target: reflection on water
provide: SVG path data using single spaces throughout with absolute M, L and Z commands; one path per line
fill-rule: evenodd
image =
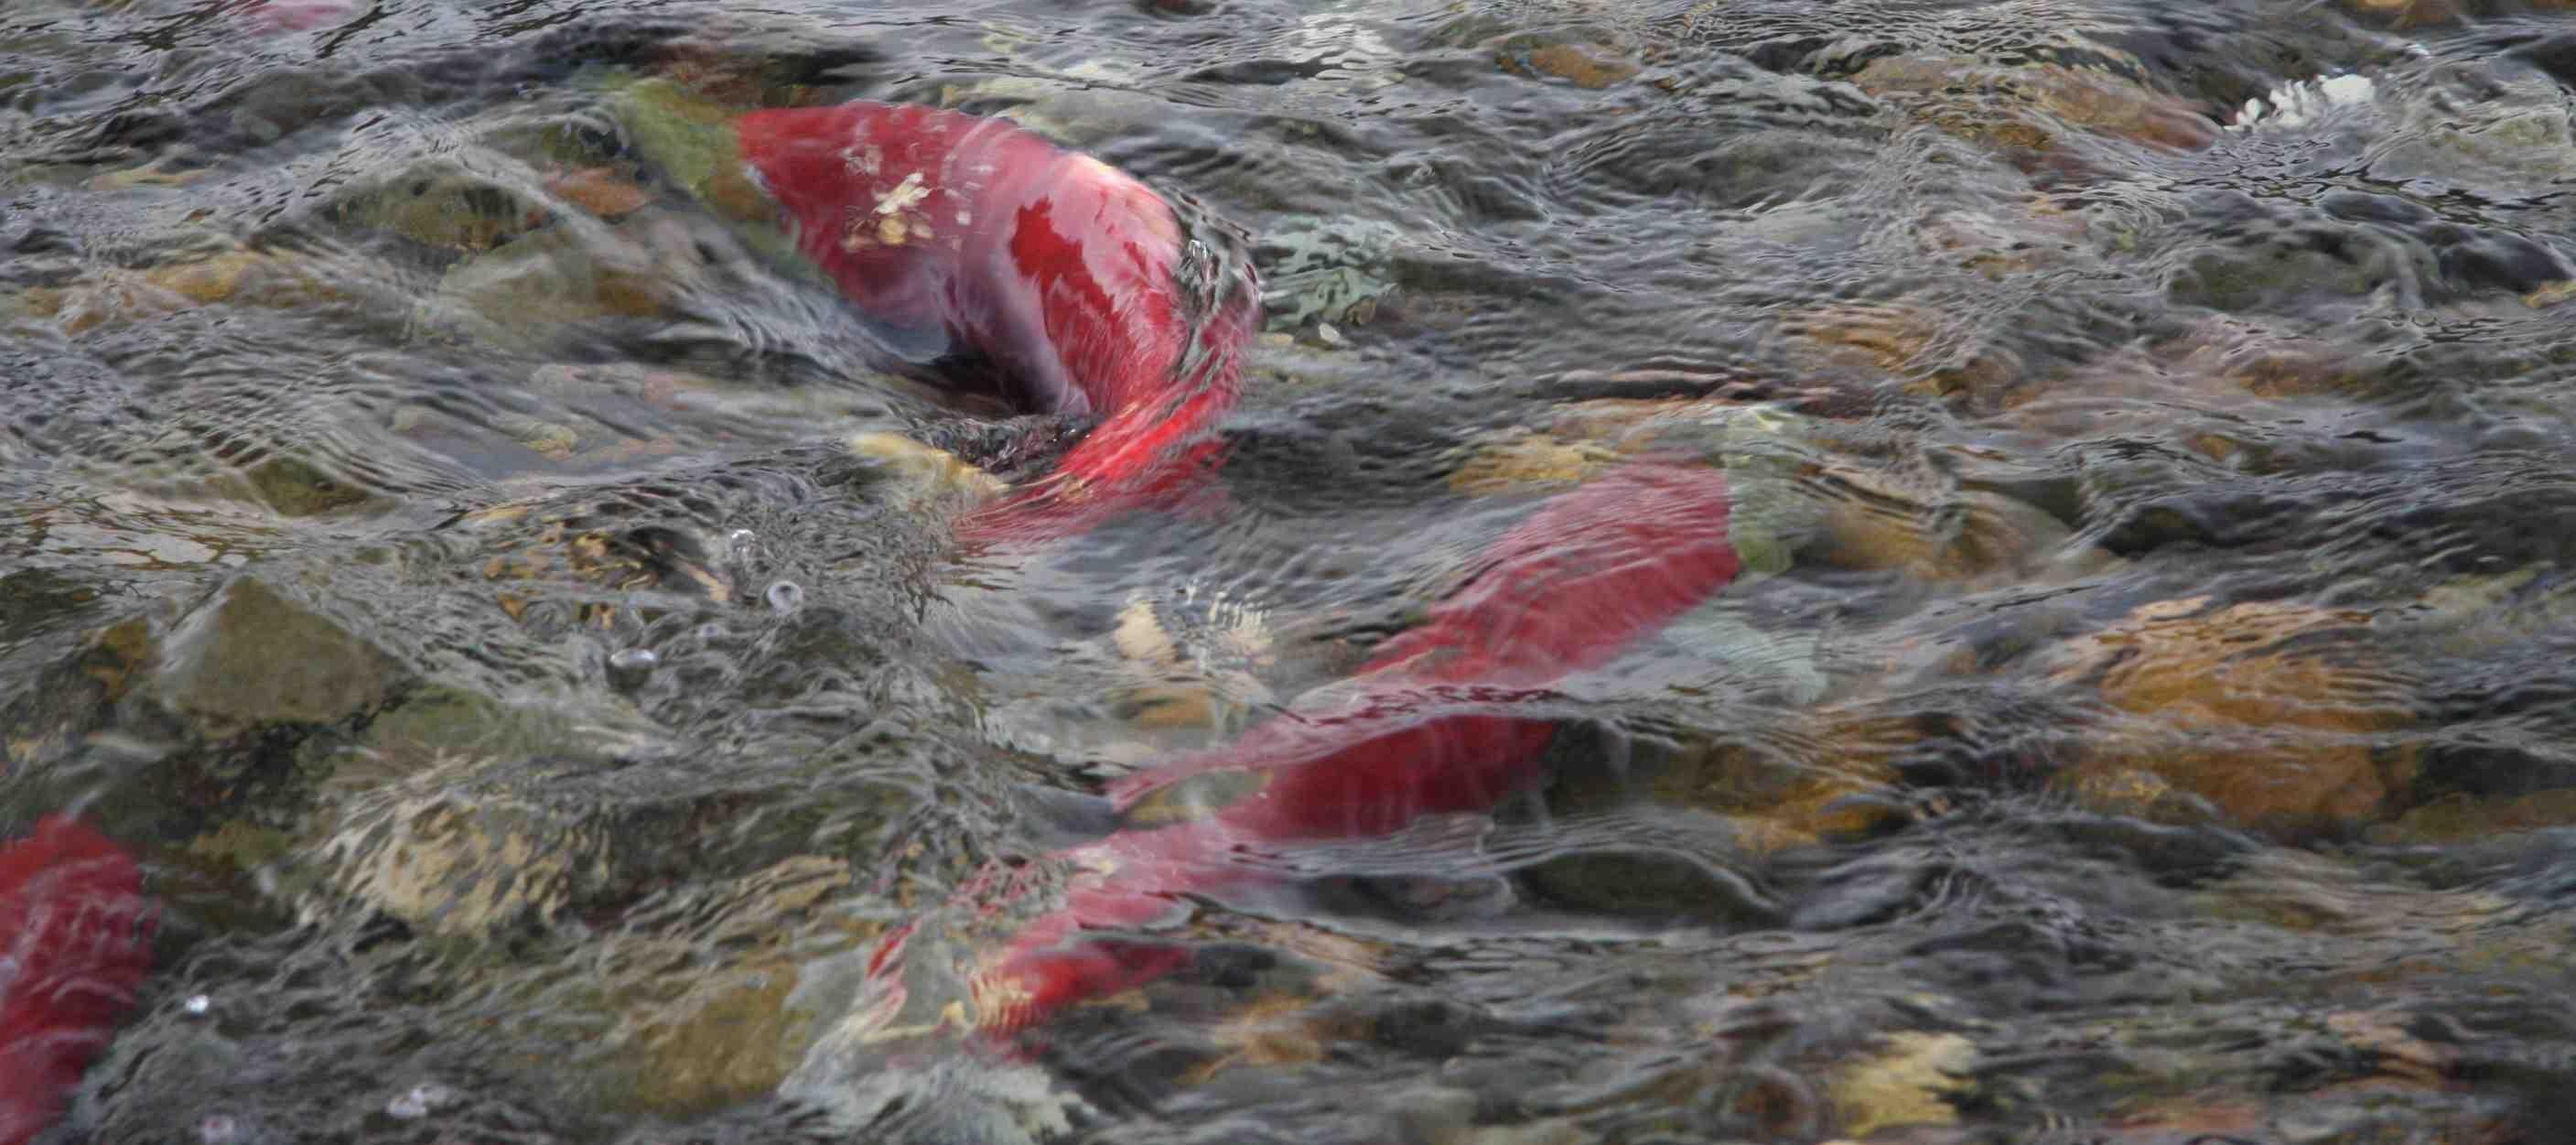
M 159 911 L 153 976 L 72 1103 L 69 1139 L 1703 1141 L 2550 1141 L 2576 1032 L 2563 985 L 2576 792 L 2569 468 L 2576 15 L 2542 0 L 1813 2 L 943 5 L 25 0 L 0 13 L 0 576 L 0 838 L 68 807 L 138 856 Z M 1267 311 L 1206 485 L 1045 545 L 957 545 L 955 513 L 1052 471 L 1092 422 L 1014 409 L 1025 380 L 900 314 L 861 315 L 797 250 L 731 152 L 734 115 L 858 97 L 1002 115 L 1201 204 L 1249 232 Z M 1644 467 L 1723 494 L 1726 589 L 1667 598 L 1703 537 L 1621 491 Z M 1630 580 L 1550 580 L 1517 542 L 1569 517 L 1629 525 Z M 0 977 L 0 1031 L 59 1019 Z M 0 850 L 0 905 L 40 895 L 6 857 Z

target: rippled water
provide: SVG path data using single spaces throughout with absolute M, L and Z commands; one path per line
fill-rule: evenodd
M 0 42 L 0 835 L 68 805 L 138 851 L 162 908 L 155 977 L 77 1097 L 65 1141 L 1017 1140 L 1536 1143 L 1735 1141 L 2497 1142 L 2557 1140 L 2576 1056 L 2569 951 L 2576 829 L 2576 438 L 2576 15 L 2502 0 L 1665 2 L 648 3 L 11 0 Z M 1192 904 L 1193 972 L 1062 1016 L 1005 1061 L 964 1049 L 781 1088 L 858 994 L 873 939 L 944 901 L 978 869 L 1099 835 L 1104 782 L 1231 737 L 1341 677 L 1475 570 L 1480 547 L 1617 455 L 1652 445 L 1725 466 L 1752 574 L 1629 654 L 1515 709 L 1560 720 L 1548 782 L 1494 810 L 1272 856 L 1263 888 Z M 1212 512 L 1150 512 L 1026 553 L 957 552 L 941 475 L 852 452 L 854 434 L 896 433 L 1023 479 L 1082 427 L 1000 405 L 988 372 L 857 313 L 763 233 L 702 202 L 698 110 L 863 97 L 1003 114 L 1203 203 L 1252 232 L 1269 304 Z

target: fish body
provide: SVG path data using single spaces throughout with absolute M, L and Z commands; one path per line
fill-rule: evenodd
M 965 957 L 963 975 L 932 975 L 927 981 L 965 981 L 968 1003 L 938 1026 L 961 1024 L 987 1039 L 1019 1034 L 1066 1007 L 1140 986 L 1188 965 L 1188 949 L 1137 934 L 1186 913 L 1188 901 L 1282 880 L 1284 867 L 1264 860 L 1308 843 L 1389 835 L 1428 815 L 1483 812 L 1540 779 L 1555 720 L 1529 711 L 1566 674 L 1602 664 L 1727 586 L 1741 567 L 1728 533 L 1729 490 L 1721 471 L 1690 465 L 1638 461 L 1554 500 L 1485 550 L 1480 575 L 1431 609 L 1423 624 L 1385 643 L 1333 706 L 1280 715 L 1224 747 L 1185 757 L 1111 785 L 1120 826 L 1104 838 L 1057 854 L 1052 865 L 990 873 L 962 889 L 952 907 L 977 932 L 1035 898 L 1052 904 L 982 949 L 943 949 L 921 957 Z M 901 964 L 917 934 L 909 928 L 888 938 L 874 972 L 886 991 L 907 990 Z M 919 1016 L 931 1009 L 892 997 L 878 1012 Z M 1027 872 L 1050 867 L 1071 873 L 1056 886 Z
M 1189 966 L 1190 948 L 1151 935 L 1198 899 L 1283 880 L 1294 867 L 1266 860 L 1307 843 L 1388 835 L 1429 814 L 1484 812 L 1541 777 L 1555 721 L 1531 709 L 1566 674 L 1597 666 L 1728 585 L 1739 569 L 1728 529 L 1729 489 L 1719 470 L 1669 460 L 1639 460 L 1552 501 L 1490 546 L 1468 586 L 1432 607 L 1423 624 L 1389 641 L 1332 701 L 1268 720 L 1228 746 L 1172 761 L 1111 786 L 1117 829 L 1034 865 L 989 867 L 938 912 L 889 934 L 871 960 L 867 1001 L 811 1050 L 785 1089 L 826 1100 L 924 1036 L 956 1032 L 998 1048 L 1068 1007 L 1118 994 Z M 1240 238 L 1113 168 L 1006 123 L 933 108 L 866 102 L 750 112 L 732 124 L 744 168 L 789 224 L 798 252 L 871 316 L 896 325 L 937 329 L 1019 378 L 1033 412 L 1095 414 L 1102 420 L 1051 474 L 961 523 L 968 542 L 1076 533 L 1114 512 L 1190 490 L 1215 454 L 1210 429 L 1237 396 L 1243 351 L 1259 324 L 1258 292 Z
M 1260 321 L 1258 292 L 1242 236 L 1195 209 L 1183 209 L 1136 178 L 1005 121 L 920 106 L 858 101 L 834 106 L 761 110 L 741 115 L 733 125 L 741 159 L 790 225 L 799 252 L 872 317 L 897 325 L 945 330 L 954 344 L 991 359 L 1020 385 L 1023 404 L 1033 412 L 1097 415 L 1101 421 L 1047 478 L 966 524 L 970 538 L 1067 533 L 1178 488 L 1209 459 L 1209 431 L 1239 393 L 1242 354 Z
M 253 0 L 235 10 L 257 30 L 277 32 L 307 31 L 344 21 L 356 13 L 358 6 L 355 0 Z
M 67 815 L 40 819 L 32 834 L 0 846 L 0 1145 L 25 1145 L 59 1116 L 66 1096 L 97 1053 L 105 1047 L 149 969 L 153 915 L 143 894 L 141 869 L 119 845 Z

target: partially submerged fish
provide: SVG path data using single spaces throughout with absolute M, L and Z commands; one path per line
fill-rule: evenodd
M 1285 869 L 1261 858 L 1315 842 L 1390 834 L 1427 815 L 1483 812 L 1539 779 L 1555 721 L 1529 707 L 1566 674 L 1598 666 L 1727 586 L 1740 567 L 1728 530 L 1730 490 L 1718 469 L 1653 461 L 1632 463 L 1552 501 L 1486 550 L 1476 579 L 1431 609 L 1425 623 L 1383 644 L 1341 702 L 1273 718 L 1226 747 L 1175 761 L 1112 785 L 1120 826 L 1106 837 L 1028 866 L 990 868 L 958 893 L 944 914 L 889 935 L 871 962 L 870 1003 L 816 1046 L 790 1087 L 811 1097 L 868 1072 L 892 1048 L 940 1032 L 995 1047 L 1069 1006 L 1132 989 L 1191 964 L 1191 948 L 1144 932 L 1188 914 L 1190 900 L 1286 879 Z
M 733 124 L 741 158 L 792 225 L 798 250 L 871 317 L 897 325 L 942 330 L 959 346 L 989 358 L 1019 385 L 1021 403 L 1032 412 L 1097 415 L 1101 420 L 1046 478 L 963 523 L 969 540 L 1017 539 L 1074 533 L 1111 514 L 1177 492 L 1212 456 L 1211 428 L 1237 397 L 1244 348 L 1259 326 L 1259 296 L 1243 236 L 1187 203 L 1168 199 L 1133 177 L 1004 121 L 920 106 L 859 101 L 830 107 L 770 109 L 743 114 Z
M 0 1145 L 25 1145 L 56 1119 L 67 1095 L 95 1055 L 106 1046 L 148 970 L 154 916 L 142 890 L 142 873 L 132 857 L 110 839 L 65 814 L 40 819 L 31 835 L 0 846 Z

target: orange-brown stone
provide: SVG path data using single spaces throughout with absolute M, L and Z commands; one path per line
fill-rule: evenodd
M 2388 738 L 2408 721 L 2405 679 L 2377 654 L 2353 640 L 2366 616 L 2285 603 L 2247 603 L 2219 608 L 2196 598 L 2148 605 L 2101 630 L 2072 641 L 2053 671 L 2063 683 L 2091 685 L 2111 710 L 2067 780 L 2077 794 L 2135 772 L 2152 776 L 2243 824 L 2291 832 L 2361 823 L 2377 816 L 2401 796 L 2414 775 L 2414 753 Z

